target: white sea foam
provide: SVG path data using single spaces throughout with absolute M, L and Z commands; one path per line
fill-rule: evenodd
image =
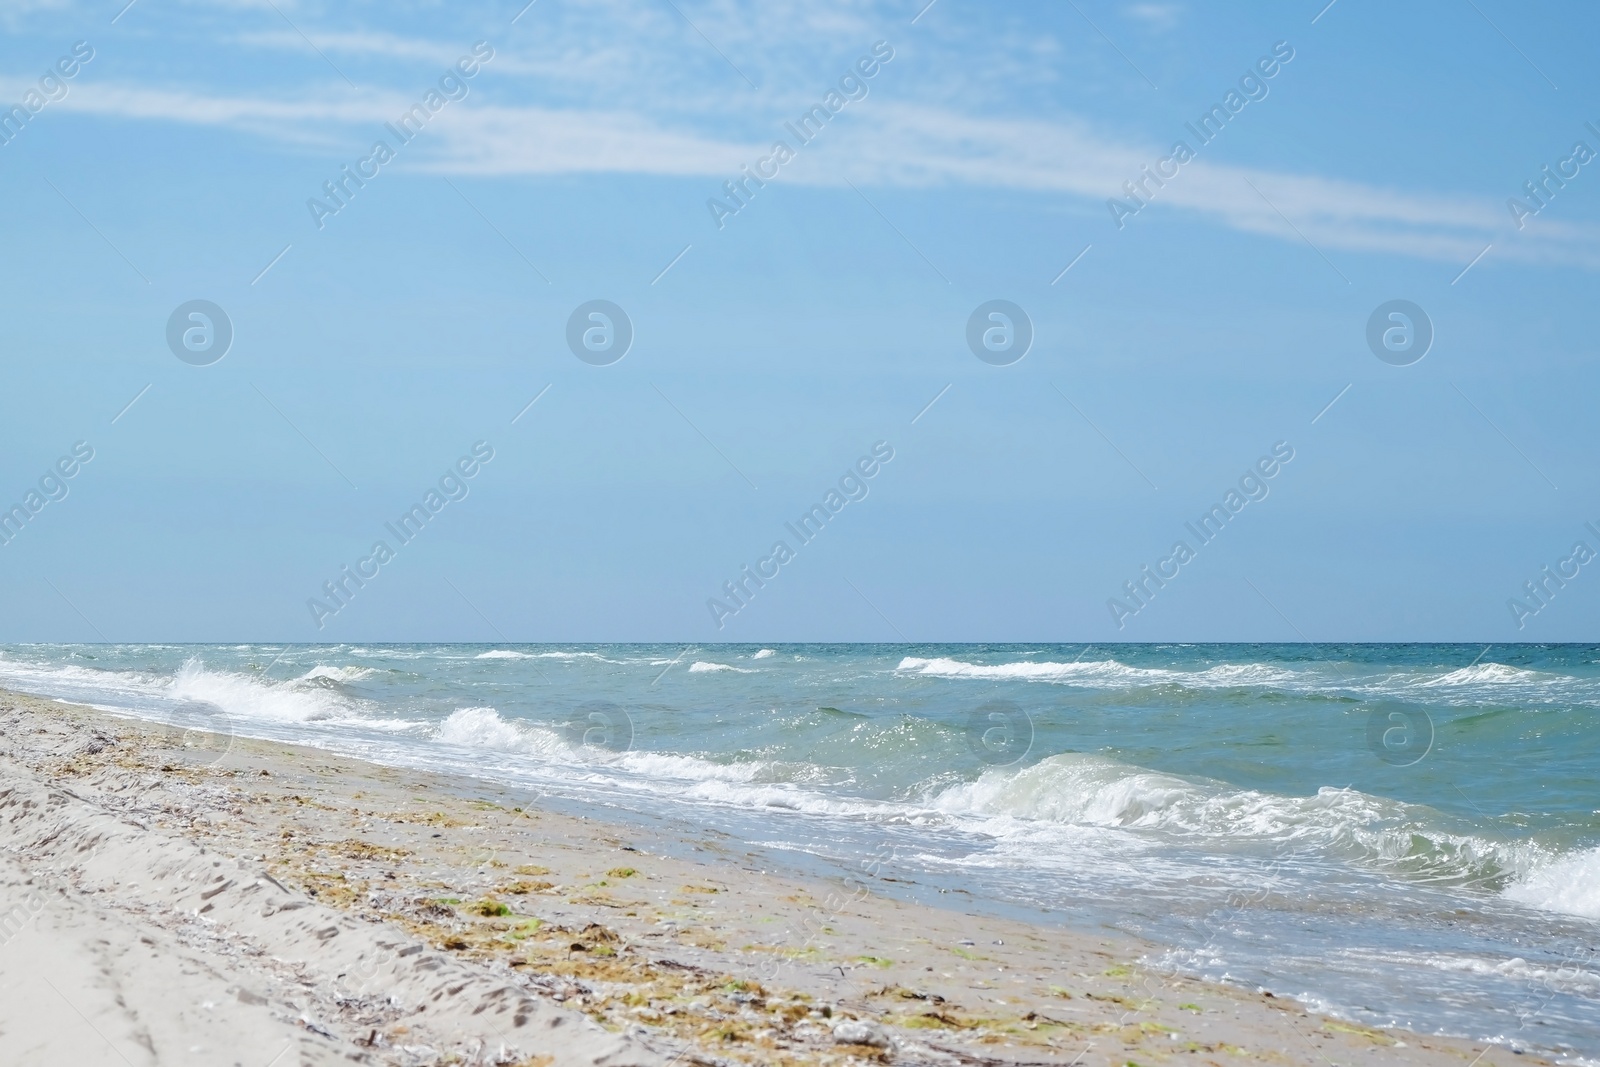
M 572 752 L 553 731 L 527 723 L 508 721 L 492 707 L 460 708 L 439 725 L 436 739 L 441 743 L 463 747 L 484 748 L 549 757 L 572 757 Z
M 327 689 L 265 683 L 244 675 L 208 669 L 196 659 L 190 659 L 167 686 L 167 695 L 180 700 L 209 704 L 236 718 L 274 723 L 310 722 L 363 719 L 362 705 Z
M 1303 679 L 1298 673 L 1258 663 L 1221 664 L 1199 672 L 1171 672 L 1189 684 L 1223 687 L 1243 685 L 1280 685 L 1298 683 Z
M 804 814 L 906 820 L 908 812 L 904 805 L 828 795 L 791 782 L 761 781 L 772 773 L 773 765 L 762 761 L 723 763 L 689 755 L 634 750 L 613 752 L 601 748 L 571 747 L 549 729 L 503 717 L 492 707 L 474 707 L 455 710 L 437 729 L 434 739 L 443 744 L 520 757 L 535 756 L 550 781 L 568 781 L 603 787 L 610 796 L 623 792 L 735 808 L 740 810 L 775 809 Z M 525 778 L 532 766 L 514 762 L 498 764 L 496 770 Z M 419 765 L 454 771 L 462 769 L 447 759 L 439 763 L 424 756 Z M 481 762 L 474 769 L 480 773 L 487 769 Z
M 112 694 L 148 694 L 164 686 L 166 679 L 138 672 L 80 666 L 73 664 L 52 665 L 0 658 L 0 676 L 6 683 L 26 689 L 32 687 L 55 688 Z
M 643 751 L 627 751 L 619 760 L 619 768 L 649 779 L 698 782 L 715 781 L 734 783 L 746 783 L 754 781 L 765 773 L 769 765 L 763 762 L 721 763 L 684 755 Z
M 371 676 L 377 672 L 374 668 L 328 666 L 319 664 L 294 680 L 298 682 L 310 682 L 320 680 L 326 680 L 341 683 L 356 681 Z
M 1539 672 L 1491 662 L 1486 662 L 1452 671 L 1440 676 L 1423 680 L 1417 684 L 1430 687 L 1478 684 L 1498 684 L 1554 681 L 1553 676 Z
M 1357 948 L 1341 951 L 1340 956 L 1369 965 L 1399 964 L 1429 967 L 1440 971 L 1507 978 L 1520 983 L 1542 986 L 1548 992 L 1574 993 L 1592 996 L 1600 992 L 1600 972 L 1593 968 L 1597 961 L 1591 953 L 1583 953 L 1562 961 L 1532 962 L 1521 957 L 1490 957 L 1443 952 L 1422 954 Z
M 1525 873 L 1537 862 L 1538 850 L 1523 842 L 1499 842 L 1449 827 L 1434 810 L 1348 789 L 1323 788 L 1307 797 L 1231 788 L 1209 780 L 1194 780 L 1135 767 L 1096 755 L 1068 753 L 1049 757 L 1024 770 L 989 770 L 976 781 L 948 787 L 931 799 L 931 806 L 950 815 L 987 817 L 996 821 L 990 831 L 1004 836 L 1018 821 L 1108 827 L 1154 832 L 1183 840 L 1208 839 L 1219 842 L 1250 840 L 1313 850 L 1322 856 L 1435 882 L 1471 882 Z
M 696 661 L 689 668 L 689 673 L 724 672 L 749 673 L 755 673 L 754 671 L 726 664 Z
M 1600 920 L 1600 847 L 1585 851 L 1567 854 L 1536 867 L 1504 891 L 1506 898 L 1540 909 Z
M 1200 800 L 1203 795 L 1194 785 L 1176 777 L 1138 770 L 1102 757 L 1069 754 L 1050 757 L 1022 771 L 989 770 L 975 781 L 949 787 L 933 798 L 932 807 L 952 814 L 995 816 L 1060 823 L 1111 826 L 1154 825 L 1160 814 L 1172 808 L 1181 800 Z
M 1159 668 L 1132 667 L 1113 660 L 1080 661 L 1071 663 L 1026 661 L 997 664 L 978 664 L 944 657 L 930 658 L 904 657 L 895 670 L 929 676 L 956 679 L 1040 681 L 1053 683 L 1117 687 L 1170 684 L 1215 688 L 1255 685 L 1278 685 L 1296 682 L 1300 676 L 1292 672 L 1257 663 L 1219 665 L 1200 671 L 1181 671 Z
M 754 653 L 751 658 L 757 660 L 775 656 L 775 650 L 767 648 L 763 648 Z
M 729 780 L 716 774 L 688 782 L 672 790 L 672 796 L 739 810 L 771 809 L 811 815 L 905 821 L 905 812 L 900 805 L 827 794 L 786 783 L 756 782 Z M 703 766 L 694 770 L 704 773 L 708 768 Z
M 1140 671 L 1109 660 L 1072 663 L 1040 662 L 1019 662 L 989 665 L 972 663 L 944 657 L 928 658 L 904 657 L 895 670 L 937 677 L 993 680 L 1006 679 L 1055 681 L 1069 681 L 1108 673 L 1147 674 L 1153 676 L 1165 676 L 1169 671 Z
M 496 650 L 484 651 L 473 658 L 480 659 L 551 659 L 563 660 L 590 659 L 606 662 L 619 662 L 605 658 L 596 652 L 582 651 L 578 652 L 562 651 L 525 652 L 513 650 Z

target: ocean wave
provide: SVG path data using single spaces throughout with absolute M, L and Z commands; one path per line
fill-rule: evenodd
M 750 783 L 768 773 L 770 765 L 759 760 L 739 763 L 720 763 L 693 756 L 668 753 L 634 750 L 625 753 L 619 761 L 621 769 L 650 779 L 701 782 Z
M 763 648 L 754 653 L 750 658 L 757 660 L 771 657 L 775 655 L 775 650 L 768 648 Z
M 1197 690 L 1258 689 L 1306 695 L 1380 697 L 1456 705 L 1500 701 L 1512 695 L 1527 701 L 1577 701 L 1587 704 L 1600 703 L 1600 679 L 1487 663 L 1449 670 L 1409 667 L 1402 670 L 1329 662 L 1288 667 L 1259 662 L 1227 663 L 1189 670 L 1131 666 L 1112 659 L 1060 662 L 1028 660 L 986 664 L 948 657 L 903 657 L 895 668 L 898 674 L 965 680 L 1034 682 L 1116 690 L 1173 685 Z
M 312 682 L 323 680 L 339 683 L 348 683 L 372 676 L 377 672 L 375 668 L 328 666 L 319 664 L 293 680 L 297 683 Z
M 948 787 L 931 799 L 931 806 L 950 815 L 984 817 L 997 821 L 994 832 L 1004 833 L 1006 820 L 1118 828 L 1159 833 L 1189 841 L 1203 839 L 1222 845 L 1243 840 L 1270 843 L 1281 851 L 1309 849 L 1327 858 L 1365 867 L 1375 867 L 1412 880 L 1497 889 L 1535 869 L 1545 854 L 1529 841 L 1502 842 L 1455 826 L 1433 809 L 1347 789 L 1324 788 L 1307 797 L 1231 788 L 1219 782 L 1190 779 L 1135 767 L 1102 756 L 1070 753 L 1051 756 L 1021 771 L 991 770 L 975 781 Z
M 489 659 L 556 659 L 561 660 L 590 659 L 611 663 L 620 661 L 610 660 L 597 653 L 585 651 L 576 652 L 562 651 L 524 652 L 513 650 L 501 650 L 497 649 L 483 652 L 473 657 L 480 660 Z
M 883 805 L 808 790 L 785 784 L 739 784 L 709 780 L 696 783 L 685 792 L 698 801 L 746 810 L 753 809 L 779 810 L 800 814 L 852 818 L 893 815 Z
M 313 722 L 366 719 L 365 704 L 342 695 L 334 689 L 313 686 L 297 687 L 292 684 L 273 684 L 231 672 L 208 670 L 197 658 L 187 661 L 166 687 L 167 695 L 178 700 L 208 704 L 235 718 L 276 723 Z
M 1209 688 L 1282 685 L 1299 681 L 1300 675 L 1264 664 L 1254 663 L 1217 665 L 1200 671 L 1180 671 L 1168 669 L 1131 667 L 1114 660 L 1082 661 L 1069 663 L 1028 661 L 997 664 L 979 664 L 943 657 L 930 658 L 904 657 L 895 671 L 955 679 L 1044 681 L 1062 684 L 1129 686 L 1173 684 Z
M 1260 685 L 1264 686 L 1283 685 L 1301 682 L 1305 676 L 1297 672 L 1285 670 L 1258 663 L 1221 664 L 1199 672 L 1172 672 L 1180 678 L 1194 684 L 1222 687 Z
M 492 707 L 459 708 L 439 725 L 435 738 L 440 743 L 462 747 L 483 748 L 571 760 L 576 756 L 573 750 L 553 731 L 527 723 L 511 721 L 504 718 Z
M 164 683 L 164 679 L 141 672 L 111 668 L 89 667 L 72 664 L 42 664 L 0 657 L 0 678 L 11 684 L 31 685 L 61 683 L 110 692 L 139 692 Z
M 1529 871 L 1503 892 L 1506 898 L 1535 908 L 1600 920 L 1600 848 L 1592 848 L 1586 851 L 1559 856 Z
M 700 661 L 695 661 L 689 668 L 689 673 L 724 672 L 734 672 L 743 674 L 756 673 L 755 671 L 726 664 Z
M 603 783 L 608 790 L 627 789 L 647 795 L 671 797 L 742 809 L 771 808 L 821 815 L 901 815 L 900 806 L 826 795 L 794 781 L 776 780 L 787 775 L 805 777 L 795 769 L 760 760 L 721 762 L 693 755 L 642 750 L 615 751 L 571 745 L 555 730 L 501 716 L 495 708 L 485 706 L 457 709 L 435 730 L 434 739 L 440 744 L 536 758 L 558 779 L 575 774 L 591 785 Z
M 198 657 L 188 659 L 172 674 L 139 670 L 0 662 L 0 681 L 59 698 L 168 718 L 175 710 L 188 715 L 197 704 L 211 707 L 236 720 L 277 724 L 321 722 L 359 722 L 387 727 L 387 721 L 373 717 L 372 706 L 341 691 L 343 683 L 370 673 L 366 669 L 317 666 L 296 678 L 277 683 L 240 673 L 210 669 Z
M 1125 673 L 1129 675 L 1167 675 L 1166 671 L 1150 671 L 1127 667 L 1113 660 L 1070 663 L 1042 662 L 1018 662 L 989 665 L 972 663 L 944 657 L 926 658 L 904 657 L 896 668 L 896 672 L 911 672 L 932 677 L 985 679 L 989 680 L 1012 679 L 1054 681 L 1064 681 L 1111 673 Z
M 1435 687 L 1476 684 L 1500 684 L 1556 681 L 1558 677 L 1536 671 L 1489 662 L 1458 669 L 1436 677 L 1421 680 L 1416 684 L 1426 687 Z
M 1329 687 L 1342 687 L 1360 695 L 1416 701 L 1439 706 L 1503 706 L 1528 710 L 1553 704 L 1600 705 L 1600 679 L 1591 675 L 1554 670 L 1537 670 L 1490 662 L 1454 669 L 1412 667 L 1348 681 L 1327 681 Z

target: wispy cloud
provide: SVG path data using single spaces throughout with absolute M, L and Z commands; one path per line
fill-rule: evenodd
M 1005 13 L 982 14 L 983 36 L 949 13 L 914 31 L 906 23 L 913 6 L 880 0 L 839 5 L 783 0 L 757 5 L 721 0 L 640 5 L 630 0 L 573 0 L 536 7 L 517 27 L 499 26 L 495 59 L 397 165 L 455 176 L 507 177 L 609 172 L 707 179 L 705 197 L 785 134 L 781 122 L 817 99 L 859 51 L 884 34 L 902 51 L 863 104 L 850 108 L 779 180 L 813 186 L 989 188 L 1041 193 L 1079 206 L 1089 232 L 1116 233 L 1104 203 L 1166 149 L 1156 141 L 1080 117 L 1095 106 L 1066 87 L 1025 79 L 1066 66 L 1071 41 L 1037 17 L 1018 24 Z M 366 150 L 494 20 L 472 28 L 418 16 L 377 29 L 360 24 L 362 10 L 282 4 L 295 21 L 293 30 L 270 8 L 245 0 L 189 0 L 184 8 L 214 28 L 219 18 L 252 83 L 193 84 L 233 75 L 211 69 L 145 75 L 143 83 L 84 79 L 57 108 L 125 120 L 176 123 L 230 130 L 338 159 Z M 1163 216 L 1186 216 L 1237 231 L 1334 250 L 1392 253 L 1462 266 L 1493 241 L 1495 258 L 1600 268 L 1596 228 L 1535 220 L 1521 233 L 1511 227 L 1503 202 L 1479 195 L 1391 188 L 1351 178 L 1232 163 L 1220 152 L 1189 163 L 1128 226 L 1159 225 Z M 271 54 L 313 49 L 357 66 L 358 90 L 312 64 L 314 83 L 285 84 Z M 1178 0 L 1142 0 L 1119 8 L 1121 18 L 1154 32 L 1170 29 L 1188 13 Z M 718 50 L 755 74 L 763 88 L 755 92 L 727 71 Z
M 1347 180 L 1198 160 L 1160 190 L 1151 208 L 1128 226 L 1153 225 L 1165 211 L 1199 216 L 1238 231 L 1341 250 L 1392 253 L 1449 263 L 1465 263 L 1494 240 L 1499 258 L 1600 268 L 1600 232 L 1586 226 L 1536 225 L 1517 235 L 1501 203 L 1480 197 L 1408 192 Z M 1160 153 L 1100 135 L 1087 123 L 992 118 L 884 101 L 839 123 L 780 180 L 813 186 L 970 187 L 1022 190 L 1075 197 L 1099 215 L 1106 199 Z M 783 130 L 774 122 L 770 138 L 744 140 L 666 125 L 651 117 L 620 110 L 478 104 L 469 97 L 432 126 L 405 165 L 448 175 L 499 177 L 610 172 L 724 180 L 758 157 Z M 219 96 L 111 85 L 84 85 L 61 107 L 120 118 L 216 126 L 341 154 L 362 150 L 415 99 L 399 92 L 352 92 L 342 88 L 300 99 Z M 1103 213 L 1107 236 L 1114 232 L 1110 213 Z
M 1174 29 L 1180 24 L 1183 12 L 1182 6 L 1175 3 L 1142 2 L 1129 5 L 1126 9 L 1127 16 L 1151 29 L 1164 32 Z
M 232 37 L 235 42 L 251 47 L 303 51 L 307 49 L 307 39 L 318 49 L 324 52 L 396 59 L 416 60 L 447 65 L 454 61 L 463 48 L 428 39 L 405 37 L 390 33 L 371 31 L 339 32 L 309 32 L 304 38 L 294 31 L 286 29 L 243 32 Z

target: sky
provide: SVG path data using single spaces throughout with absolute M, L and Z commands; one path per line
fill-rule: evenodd
M 1600 77 L 1589 53 L 1600 11 L 1574 2 L 1299 3 L 621 0 L 325 4 L 303 0 L 20 0 L 0 14 L 0 192 L 6 212 L 0 354 L 0 587 L 0 641 L 1537 641 L 1594 640 L 1600 603 L 1594 296 L 1600 261 Z

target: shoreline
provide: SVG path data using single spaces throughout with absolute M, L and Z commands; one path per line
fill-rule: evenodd
M 856 877 L 837 879 L 764 871 L 739 841 L 709 830 L 666 846 L 639 827 L 540 808 L 491 783 L 372 764 L 309 747 L 204 734 L 0 689 L 5 744 L 0 756 L 0 912 L 5 944 L 0 945 L 0 1053 L 7 1062 L 315 1064 L 339 1062 L 660 1065 L 683 1063 L 1153 1064 L 1176 1058 L 1209 1064 L 1506 1063 L 1510 1048 L 1370 1027 L 1320 1016 L 1285 998 L 1158 972 L 1138 963 L 1153 946 L 1120 932 L 1092 933 L 909 901 L 889 889 L 869 856 Z M 1518 1063 L 1553 1062 L 1529 1052 Z

